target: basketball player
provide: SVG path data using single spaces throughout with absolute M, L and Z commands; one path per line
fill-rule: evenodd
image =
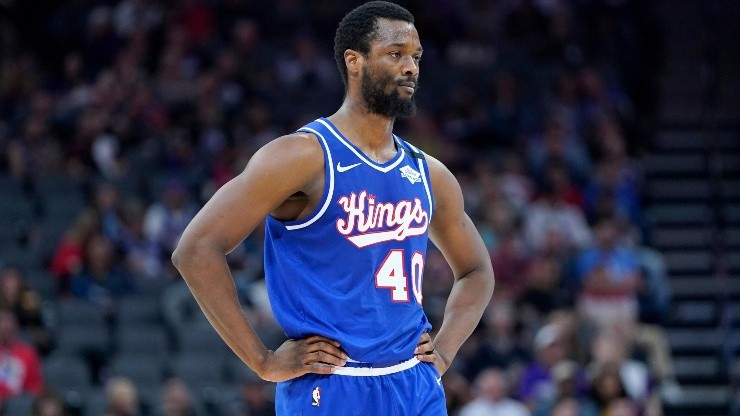
M 254 154 L 243 172 L 220 189 L 188 225 L 172 258 L 210 322 L 235 353 L 263 379 L 278 382 L 276 396 L 277 415 L 446 415 L 441 376 L 478 322 L 493 292 L 493 274 L 489 257 L 476 229 L 464 211 L 461 190 L 453 175 L 440 163 L 393 134 L 394 119 L 413 115 L 422 49 L 410 12 L 392 3 L 372 1 L 348 13 L 340 23 L 335 37 L 335 56 L 346 87 L 344 103 L 334 115 L 311 122 L 293 134 L 277 138 Z M 242 314 L 224 256 L 266 219 L 265 268 L 267 289 L 275 317 L 290 339 L 274 351 L 267 350 Z M 455 280 L 439 330 L 433 341 L 428 333 L 432 329 L 423 311 L 421 287 L 428 236 L 441 251 L 452 268 Z

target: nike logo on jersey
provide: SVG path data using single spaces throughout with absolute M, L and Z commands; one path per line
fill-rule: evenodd
M 442 386 L 442 379 L 443 378 L 439 377 L 435 379 L 437 380 L 436 381 L 439 386 Z
M 336 168 L 337 171 L 341 173 L 347 171 L 360 165 L 362 164 L 360 163 L 356 163 L 351 165 L 345 166 L 341 166 L 341 162 L 338 162 Z
M 347 218 L 339 218 L 336 222 L 337 230 L 351 242 L 360 248 L 388 241 L 402 241 L 409 237 L 420 236 L 427 231 L 429 216 L 425 210 L 419 198 L 414 198 L 413 201 L 403 200 L 396 203 L 390 202 L 376 202 L 375 197 L 364 190 L 357 194 L 353 192 L 348 196 L 341 196 L 337 201 L 347 214 Z

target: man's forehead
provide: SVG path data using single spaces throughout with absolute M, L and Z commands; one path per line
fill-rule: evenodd
M 400 20 L 392 20 L 384 18 L 378 18 L 376 35 L 372 42 L 380 46 L 391 44 L 410 43 L 419 45 L 420 43 L 418 33 L 415 27 L 412 23 Z

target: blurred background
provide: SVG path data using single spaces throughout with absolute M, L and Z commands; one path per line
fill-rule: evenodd
M 413 11 L 424 48 L 417 116 L 397 123 L 397 133 L 448 165 L 462 184 L 467 209 L 490 251 L 497 280 L 495 295 L 480 325 L 443 378 L 451 416 L 532 415 L 539 416 L 740 415 L 740 47 L 740 3 L 729 0 L 418 0 L 398 2 Z M 347 0 L 26 1 L 3 0 L 0 18 L 0 401 L 4 415 L 274 415 L 274 385 L 262 382 L 241 363 L 213 331 L 168 259 L 184 227 L 215 190 L 241 171 L 256 148 L 314 118 L 331 114 L 340 104 L 344 88 L 332 57 L 334 29 L 343 15 L 362 2 Z M 262 232 L 261 228 L 228 257 L 245 313 L 269 348 L 279 345 L 284 337 L 271 316 L 262 273 Z M 424 278 L 425 311 L 438 328 L 453 277 L 442 256 L 430 246 Z

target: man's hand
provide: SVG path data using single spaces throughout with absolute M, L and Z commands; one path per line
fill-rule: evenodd
M 304 339 L 285 341 L 277 350 L 268 352 L 258 373 L 263 380 L 275 382 L 284 381 L 298 377 L 308 373 L 325 374 L 333 374 L 336 368 L 346 365 L 348 356 L 340 347 L 339 342 L 322 336 L 315 335 Z
M 437 350 L 435 348 L 432 342 L 431 336 L 426 332 L 421 335 L 415 350 L 415 357 L 420 361 L 434 364 L 440 376 L 444 374 L 451 363 Z

